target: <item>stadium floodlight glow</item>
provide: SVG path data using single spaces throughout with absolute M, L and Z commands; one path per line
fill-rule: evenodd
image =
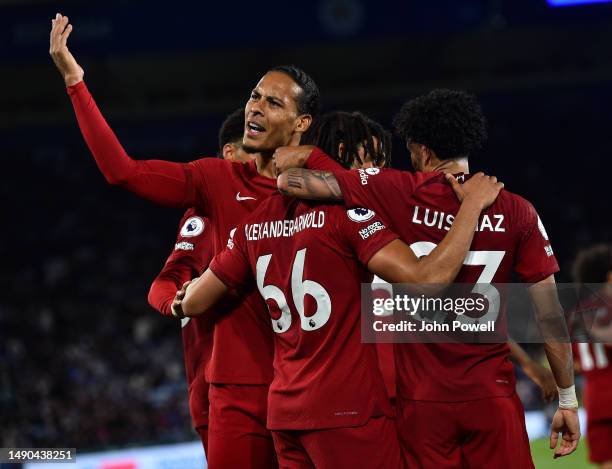
M 550 6 L 557 7 L 583 5 L 601 3 L 612 3 L 612 0 L 547 0 L 547 2 Z

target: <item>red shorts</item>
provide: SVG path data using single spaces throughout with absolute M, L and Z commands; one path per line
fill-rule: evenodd
M 206 426 L 200 426 L 195 428 L 196 431 L 200 437 L 204 450 L 206 457 L 208 457 L 208 425 L 204 425 Z
M 370 419 L 365 425 L 357 427 L 346 427 L 317 430 L 301 430 L 273 431 L 273 437 L 281 469 L 340 469 L 349 468 L 372 469 L 376 468 L 385 469 L 403 468 L 397 434 L 393 419 L 384 416 Z
M 534 468 L 531 457 L 528 437 L 525 426 L 524 413 L 519 397 L 515 394 L 509 397 L 492 398 L 463 402 L 439 402 L 417 401 L 397 398 L 397 412 L 399 437 L 405 461 L 410 468 L 456 469 L 464 467 L 484 469 L 497 469 L 501 468 L 526 469 Z
M 208 426 L 209 420 L 209 385 L 202 377 L 192 382 L 189 387 L 189 408 L 194 428 L 196 428 L 203 426 Z
M 194 380 L 189 387 L 189 408 L 193 426 L 200 437 L 204 448 L 205 454 L 208 454 L 208 435 L 209 413 L 209 384 L 204 380 L 202 375 L 202 378 Z
M 377 343 L 376 347 L 379 365 L 380 370 L 385 383 L 386 388 L 392 404 L 395 402 L 396 388 L 396 377 L 394 359 L 394 344 L 390 343 Z
M 597 420 L 595 421 L 587 420 L 587 430 L 586 435 L 589 451 L 589 460 L 594 463 L 602 464 L 605 462 L 612 461 L 612 419 L 607 420 Z
M 233 385 L 211 384 L 209 392 L 210 405 L 207 460 L 209 469 L 265 469 L 278 467 L 273 441 L 270 431 L 266 429 L 268 385 Z

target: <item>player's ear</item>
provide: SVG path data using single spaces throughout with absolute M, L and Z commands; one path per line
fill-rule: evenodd
M 423 171 L 425 169 L 427 161 L 426 147 L 423 145 L 417 145 L 415 149 L 411 153 L 412 164 L 413 164 L 415 170 L 419 171 Z
M 230 143 L 225 143 L 222 149 L 223 158 L 226 160 L 233 161 L 235 154 L 235 147 L 234 145 Z
M 344 142 L 340 142 L 338 146 L 338 155 L 342 155 L 345 150 L 345 146 Z
M 430 164 L 432 159 L 432 155 L 430 149 L 424 145 L 421 145 L 420 152 L 422 160 L 424 166 Z
M 424 145 L 421 145 L 421 156 L 422 160 L 421 162 L 423 168 L 428 168 L 437 165 L 438 159 L 436 153 L 431 149 Z
M 309 114 L 302 114 L 297 117 L 295 127 L 295 131 L 298 132 L 304 133 L 310 126 L 312 122 L 312 116 Z

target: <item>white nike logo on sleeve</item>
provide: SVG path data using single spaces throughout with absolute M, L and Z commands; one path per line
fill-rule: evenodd
M 257 200 L 256 198 L 248 196 L 241 197 L 240 194 L 240 192 L 239 191 L 236 195 L 236 199 L 237 201 L 252 200 Z

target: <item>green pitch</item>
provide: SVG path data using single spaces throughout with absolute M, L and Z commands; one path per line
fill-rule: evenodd
M 532 456 L 536 469 L 595 469 L 597 466 L 588 463 L 587 450 L 585 442 L 582 438 L 578 447 L 574 454 L 559 459 L 553 460 L 552 455 L 552 450 L 549 449 L 549 444 L 548 439 L 539 439 L 531 442 L 531 450 Z

